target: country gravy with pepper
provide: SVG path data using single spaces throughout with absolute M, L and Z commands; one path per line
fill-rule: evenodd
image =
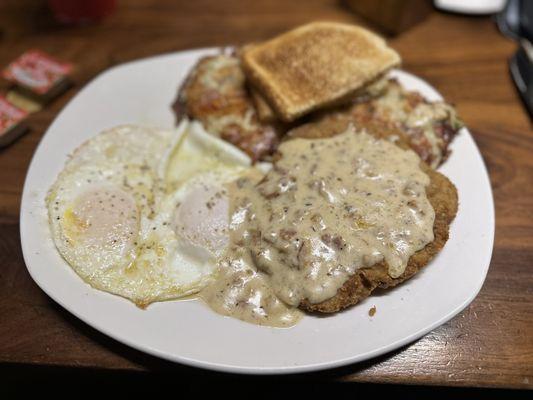
M 319 303 L 335 296 L 336 292 L 358 268 L 371 266 L 384 260 L 389 265 L 389 274 L 394 278 L 403 274 L 410 256 L 433 240 L 434 211 L 425 193 L 430 178 L 421 170 L 419 157 L 410 150 L 404 150 L 389 142 L 377 139 L 363 132 L 355 133 L 351 127 L 347 132 L 328 139 L 294 139 L 284 142 L 279 148 L 280 158 L 259 184 L 257 178 L 242 177 L 230 186 L 230 243 L 221 263 L 220 277 L 214 284 L 203 291 L 202 297 L 215 311 L 254 323 L 273 326 L 290 326 L 297 322 L 301 314 L 295 308 L 305 299 L 311 303 Z

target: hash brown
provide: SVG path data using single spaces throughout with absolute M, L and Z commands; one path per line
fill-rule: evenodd
M 257 113 L 245 84 L 245 78 L 240 63 L 239 58 L 231 54 L 220 54 L 202 58 L 191 71 L 180 90 L 173 106 L 178 122 L 186 116 L 201 122 L 207 131 L 233 144 L 248 154 L 254 161 L 263 160 L 269 157 L 277 146 L 279 140 L 280 128 L 274 124 L 261 123 L 257 117 Z

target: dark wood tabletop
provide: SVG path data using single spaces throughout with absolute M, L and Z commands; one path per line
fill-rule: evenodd
M 509 75 L 507 62 L 517 45 L 501 35 L 491 17 L 469 17 L 433 11 L 424 21 L 390 40 L 391 45 L 402 55 L 404 68 L 430 82 L 450 101 L 455 103 L 481 151 L 489 172 L 496 205 L 496 234 L 493 256 L 487 278 L 479 295 L 462 313 L 417 341 L 399 350 L 376 359 L 316 375 L 342 381 L 480 387 L 533 388 L 533 134 L 532 127 Z M 50 124 L 62 108 L 88 81 L 107 68 L 137 58 L 198 47 L 244 43 L 267 38 L 302 23 L 317 19 L 362 22 L 352 13 L 335 0 L 175 1 L 120 1 L 116 13 L 99 24 L 80 27 L 63 27 L 55 23 L 44 2 L 25 0 L 4 0 L 0 5 L 0 64 L 2 68 L 27 49 L 37 48 L 75 64 L 74 87 L 42 110 L 28 117 L 30 132 L 0 153 L 0 365 L 30 365 L 136 371 L 178 370 L 192 376 L 203 372 L 161 361 L 131 349 L 101 334 L 69 314 L 44 294 L 29 276 L 22 257 L 19 234 L 19 209 L 24 178 L 34 150 Z M 0 92 L 8 90 L 7 82 L 1 81 Z

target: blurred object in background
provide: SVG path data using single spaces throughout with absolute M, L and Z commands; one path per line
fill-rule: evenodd
M 512 77 L 523 101 L 529 113 L 531 119 L 533 119 L 533 59 L 533 48 L 530 41 L 525 41 L 509 61 L 509 66 Z
M 519 43 L 519 48 L 509 61 L 509 66 L 512 78 L 527 109 L 532 120 L 533 118 L 533 17 L 533 1 L 529 0 L 509 0 L 504 9 L 496 18 L 497 23 L 500 30 L 503 34 Z
M 5 99 L 15 106 L 29 113 L 33 113 L 39 111 L 43 108 L 43 103 L 39 102 L 38 101 L 26 96 L 19 91 L 15 89 L 11 89 L 5 94 Z
M 28 129 L 23 122 L 24 118 L 27 116 L 27 112 L 17 107 L 11 103 L 0 94 L 0 147 L 4 147 L 11 143 Z
M 379 1 L 371 0 L 343 0 L 344 3 L 353 11 L 375 25 L 387 34 L 396 35 L 406 30 L 425 19 L 428 16 L 432 9 L 431 1 L 427 0 L 383 0 Z
M 73 64 L 62 62 L 39 50 L 32 49 L 25 52 L 7 66 L 2 72 L 2 76 L 7 80 L 30 91 L 36 95 L 41 96 L 48 95 L 51 90 L 62 84 L 73 69 Z
M 69 88 L 72 82 L 69 77 L 73 69 L 73 64 L 61 61 L 39 50 L 33 49 L 27 51 L 11 62 L 2 72 L 2 77 L 11 83 L 11 89 L 7 95 L 7 100 L 16 106 L 28 112 L 35 112 L 41 109 L 44 105 L 52 100 Z
M 116 0 L 48 0 L 49 6 L 56 20 L 62 24 L 73 25 L 78 25 L 94 23 L 100 21 L 114 12 L 116 8 Z
M 507 0 L 435 0 L 434 3 L 437 8 L 444 11 L 466 14 L 473 15 L 485 15 L 499 13 L 504 7 Z
M 526 37 L 530 42 L 533 41 L 533 5 L 531 1 L 509 0 L 501 13 L 497 15 L 496 20 L 500 31 L 506 36 L 514 40 L 519 40 Z

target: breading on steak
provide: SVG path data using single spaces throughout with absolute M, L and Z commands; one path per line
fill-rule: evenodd
M 351 276 L 337 292 L 335 296 L 320 303 L 313 304 L 305 300 L 300 303 L 300 308 L 313 312 L 332 313 L 356 304 L 370 295 L 375 289 L 380 288 L 384 289 L 398 285 L 414 275 L 419 271 L 441 250 L 448 239 L 449 229 L 451 223 L 455 217 L 458 207 L 458 198 L 455 186 L 443 175 L 427 166 L 423 161 L 420 166 L 430 179 L 430 183 L 426 190 L 426 195 L 435 212 L 435 217 L 433 229 L 435 239 L 410 257 L 405 272 L 395 279 L 389 275 L 389 268 L 385 262 L 381 262 L 372 266 L 358 269 L 355 274 Z M 378 125 L 373 125 L 371 123 L 364 126 L 368 132 L 379 138 L 394 138 L 395 143 L 400 147 L 406 149 L 411 146 L 409 139 L 404 133 L 393 127 L 380 130 Z M 343 123 L 338 121 L 323 130 L 317 130 L 315 126 L 307 126 L 311 129 L 301 128 L 291 133 L 291 137 L 318 138 L 333 136 L 337 134 Z
M 332 129 L 339 133 L 345 130 L 348 124 L 352 123 L 356 127 L 363 127 L 370 124 L 375 131 L 395 129 L 403 133 L 412 149 L 429 165 L 433 168 L 437 168 L 446 158 L 449 152 L 448 148 L 449 144 L 463 125 L 457 116 L 455 109 L 450 105 L 442 101 L 432 102 L 427 100 L 417 92 L 405 90 L 396 79 L 389 79 L 387 88 L 382 95 L 365 101 L 358 101 L 334 110 L 325 111 L 315 116 L 306 124 L 293 130 L 292 134 L 297 136 L 299 129 L 320 131 Z
M 252 100 L 245 84 L 245 77 L 240 65 L 239 59 L 236 55 L 221 54 L 202 58 L 192 70 L 180 90 L 173 106 L 178 122 L 185 116 L 200 121 L 208 132 L 217 136 L 233 144 L 248 154 L 255 161 L 268 159 L 278 145 L 278 128 L 273 124 L 264 124 L 259 122 Z

